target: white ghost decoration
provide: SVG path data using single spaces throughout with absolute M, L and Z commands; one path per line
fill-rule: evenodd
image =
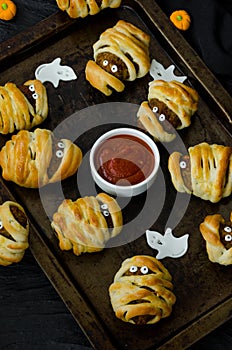
M 188 240 L 189 234 L 185 234 L 184 236 L 180 237 L 175 237 L 173 236 L 171 228 L 167 228 L 164 235 L 163 235 L 156 231 L 152 231 L 148 230 L 146 232 L 146 236 L 148 245 L 152 248 L 158 250 L 158 253 L 156 257 L 158 259 L 162 259 L 166 257 L 178 258 L 179 257 L 183 256 L 186 252 L 188 248 Z
M 182 83 L 188 78 L 185 76 L 176 76 L 174 72 L 175 67 L 174 65 L 170 65 L 166 70 L 163 65 L 154 59 L 153 58 L 150 69 L 150 74 L 153 78 L 154 80 L 158 80 L 160 79 L 166 81 L 171 81 L 175 80 Z
M 58 87 L 59 83 L 60 80 L 67 81 L 78 79 L 74 71 L 71 67 L 67 66 L 60 66 L 61 58 L 56 58 L 50 63 L 46 63 L 41 65 L 36 69 L 35 74 L 36 79 L 41 81 L 43 83 L 47 81 L 52 83 L 55 88 Z

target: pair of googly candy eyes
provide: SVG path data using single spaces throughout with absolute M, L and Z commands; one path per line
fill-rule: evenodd
M 225 241 L 230 242 L 232 241 L 232 228 L 228 226 L 227 225 L 224 229 L 224 231 L 228 233 L 228 234 L 225 235 Z
M 117 65 L 112 65 L 111 68 L 112 73 L 116 73 L 118 70 L 118 69 Z M 103 62 L 103 66 L 105 67 L 108 66 L 109 63 L 108 60 L 104 60 Z
M 58 158 L 62 158 L 64 155 L 64 153 L 62 149 L 66 148 L 65 147 L 64 143 L 61 141 L 59 141 L 57 145 L 61 149 L 56 151 L 56 155 Z
M 109 213 L 107 204 L 102 204 L 101 207 L 104 217 L 105 215 L 106 217 L 110 215 L 110 213 Z
M 33 84 L 29 86 L 29 90 L 32 92 L 34 92 L 32 95 L 32 96 L 35 100 L 38 99 L 39 96 L 38 95 L 35 91 L 34 93 L 35 89 L 35 88 Z
M 166 120 L 166 118 L 164 114 L 162 114 L 164 113 L 160 114 L 158 118 L 160 122 L 161 121 L 162 122 Z M 152 110 L 154 113 L 158 113 L 158 107 L 156 106 L 154 106 Z
M 140 268 L 140 272 L 145 275 L 146 274 L 150 271 L 149 270 L 147 266 L 143 266 Z M 136 266 L 131 266 L 129 270 L 131 273 L 136 273 L 138 271 L 138 267 Z

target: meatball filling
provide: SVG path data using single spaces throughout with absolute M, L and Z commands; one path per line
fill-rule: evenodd
M 36 100 L 32 97 L 32 93 L 29 89 L 29 86 L 24 85 L 20 85 L 19 87 L 18 85 L 19 90 L 23 93 L 33 108 L 36 109 Z M 30 123 L 32 123 L 34 118 L 34 116 L 30 114 Z
M 95 1 L 97 4 L 99 8 L 100 8 L 102 4 L 102 0 L 95 0 Z
M 108 52 L 103 52 L 105 53 L 99 53 L 97 56 L 96 61 L 97 65 L 98 65 L 107 72 L 111 74 L 117 78 L 118 79 L 123 81 L 128 79 L 129 77 L 129 73 L 126 65 L 120 58 L 113 54 Z
M 0 229 L 0 236 L 2 236 L 10 240 L 15 242 L 15 240 L 7 230 L 3 227 Z
M 17 206 L 10 205 L 10 210 L 16 221 L 17 220 L 19 222 L 22 227 L 26 228 L 28 223 L 27 217 L 26 216 L 23 211 L 18 208 Z
M 157 109 L 156 117 L 160 124 L 161 122 L 163 127 L 163 128 L 166 132 L 170 132 L 172 129 L 173 126 L 176 129 L 181 126 L 181 121 L 177 115 L 162 102 L 155 98 L 153 98 L 149 100 L 149 105 L 152 110 L 156 107 Z M 159 116 L 162 114 L 165 116 L 165 120 L 162 121 L 162 123 L 159 119 Z
M 154 315 L 138 315 L 140 316 L 136 316 L 132 318 L 132 319 L 136 325 L 144 325 L 148 323 L 148 322 L 154 318 Z

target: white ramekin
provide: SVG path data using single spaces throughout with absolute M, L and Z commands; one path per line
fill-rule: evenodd
M 123 197 L 129 197 L 134 196 L 146 191 L 153 183 L 157 175 L 158 170 L 160 165 L 160 154 L 158 149 L 154 141 L 147 135 L 143 132 L 136 129 L 122 127 L 124 128 L 117 128 L 105 133 L 97 139 L 91 149 L 89 161 L 90 161 L 90 167 L 92 176 L 96 184 L 104 191 L 110 194 Z M 155 158 L 154 167 L 150 175 L 143 181 L 137 184 L 128 186 L 122 186 L 113 184 L 109 182 L 102 178 L 100 174 L 98 173 L 94 163 L 96 151 L 102 142 L 116 135 L 130 135 L 139 138 L 149 146 L 153 153 Z

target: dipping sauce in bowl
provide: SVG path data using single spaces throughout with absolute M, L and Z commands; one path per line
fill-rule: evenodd
M 160 155 L 157 147 L 154 141 L 147 135 L 141 131 L 131 128 L 119 128 L 107 132 L 98 138 L 92 147 L 90 154 L 90 166 L 92 177 L 97 185 L 106 192 L 115 195 L 129 197 L 140 194 L 145 191 L 151 186 L 155 179 L 160 165 Z
M 97 149 L 94 160 L 97 171 L 103 179 L 111 183 L 123 186 L 134 185 L 144 181 L 151 173 L 154 167 L 155 160 L 153 152 L 146 142 L 136 136 L 125 134 L 113 136 L 103 141 Z

